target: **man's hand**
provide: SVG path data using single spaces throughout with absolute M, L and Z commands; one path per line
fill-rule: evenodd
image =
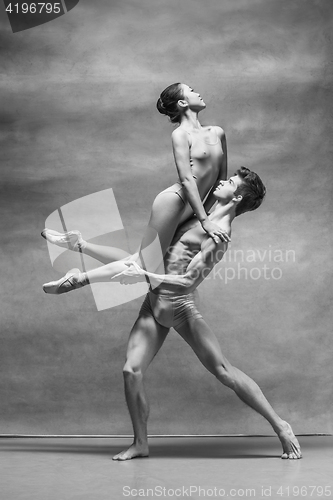
M 128 268 L 112 277 L 110 281 L 115 281 L 125 285 L 129 284 L 133 284 L 146 281 L 145 277 L 146 273 L 136 262 L 132 261 L 128 261 L 124 263 Z
M 219 242 L 219 238 L 223 241 L 227 242 L 227 243 L 231 241 L 231 240 L 227 232 L 212 222 L 208 219 L 205 220 L 201 222 L 202 227 L 211 238 L 217 243 Z

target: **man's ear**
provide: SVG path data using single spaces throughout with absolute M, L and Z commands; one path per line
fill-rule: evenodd
M 240 195 L 239 195 L 235 197 L 234 196 L 233 201 L 237 204 L 244 198 Z
M 178 100 L 178 103 L 177 103 L 180 108 L 185 109 L 187 106 L 188 108 L 188 102 L 185 100 Z

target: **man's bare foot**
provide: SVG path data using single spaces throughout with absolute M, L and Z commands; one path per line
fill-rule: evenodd
M 278 432 L 278 436 L 282 445 L 283 450 L 282 459 L 298 459 L 302 458 L 301 448 L 297 439 L 293 432 L 291 427 L 289 423 L 283 420 L 282 427 L 283 425 L 282 431 Z
M 113 460 L 119 461 L 123 461 L 128 460 L 135 458 L 139 458 L 148 457 L 149 455 L 148 444 L 134 444 L 134 443 L 126 450 L 125 450 L 118 454 L 113 457 Z

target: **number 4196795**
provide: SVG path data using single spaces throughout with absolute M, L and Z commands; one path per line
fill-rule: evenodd
M 56 3 L 30 3 L 32 4 L 24 3 L 20 4 L 18 3 L 14 4 L 10 3 L 5 10 L 10 13 L 24 13 L 22 14 L 31 13 L 31 14 L 38 13 L 42 13 L 44 12 L 50 14 L 50 13 L 59 14 L 61 11 L 61 3 L 60 2 Z

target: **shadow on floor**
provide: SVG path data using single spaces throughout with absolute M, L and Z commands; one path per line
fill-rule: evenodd
M 176 439 L 172 438 L 151 438 L 150 443 L 150 458 L 218 458 L 238 459 L 249 458 L 279 458 L 281 454 L 279 441 L 274 438 L 211 438 L 207 439 L 189 438 Z M 55 439 L 51 440 L 47 438 L 38 440 L 29 438 L 25 440 L 7 439 L 0 442 L 0 451 L 4 452 L 51 453 L 88 454 L 109 455 L 111 457 L 130 446 L 132 440 L 118 439 L 105 439 L 101 442 L 96 444 L 97 439 L 90 443 L 85 439 L 81 440 L 65 439 L 61 438 L 61 442 Z

